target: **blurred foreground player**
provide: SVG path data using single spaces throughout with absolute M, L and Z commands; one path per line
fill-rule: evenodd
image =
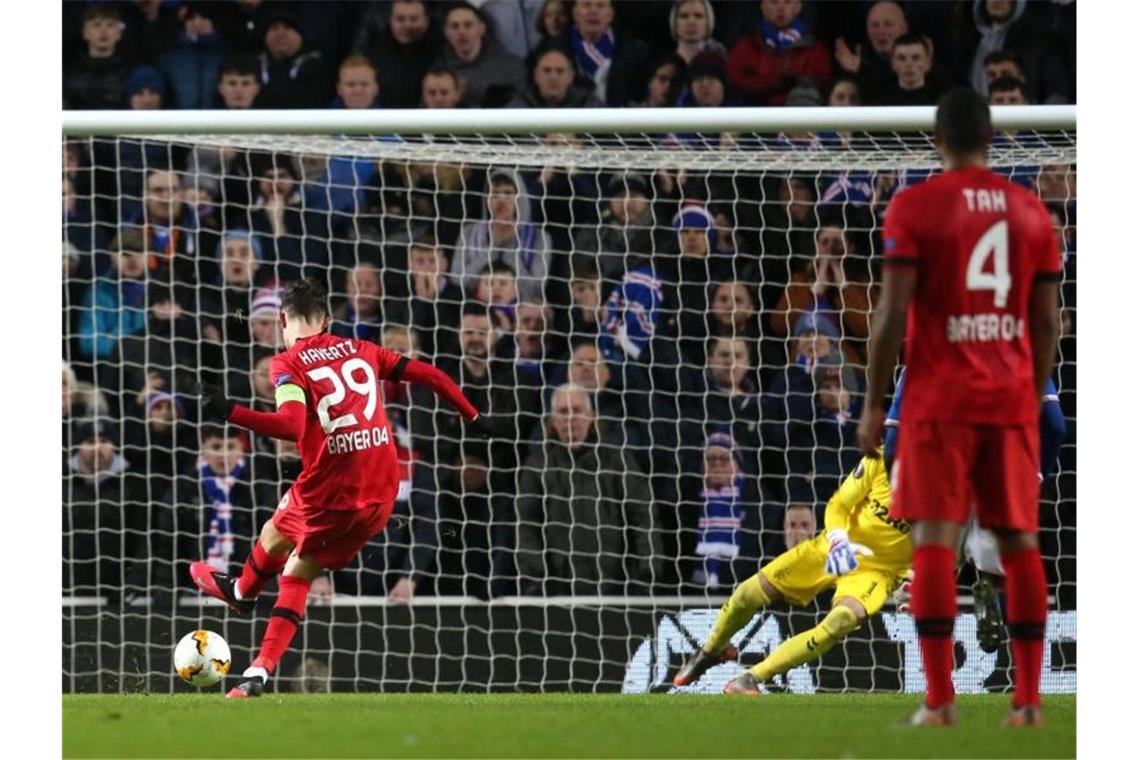
M 977 575 L 972 591 L 976 620 L 976 637 L 981 651 L 995 653 L 1006 640 L 1006 631 L 999 602 L 999 594 L 1005 574 L 1001 564 L 999 548 L 996 533 L 978 526 L 976 518 L 972 517 L 962 540 L 961 551 L 964 562 L 974 565 Z M 1067 430 L 1065 419 L 1060 405 L 1057 387 L 1051 378 L 1047 382 L 1040 412 L 1040 443 L 1041 456 L 1039 477 L 1042 481 L 1054 472 Z M 889 471 L 897 452 L 898 429 L 905 389 L 905 370 L 898 381 L 885 422 L 886 429 L 883 455 Z M 895 596 L 900 612 L 909 610 L 910 598 L 909 583 L 904 583 Z
M 228 692 L 227 698 L 259 697 L 302 620 L 311 581 L 325 569 L 336 570 L 345 566 L 386 525 L 397 495 L 400 476 L 392 432 L 380 395 L 379 380 L 406 381 L 427 385 L 454 405 L 467 420 L 475 420 L 479 414 L 454 383 L 434 366 L 401 356 L 369 342 L 327 334 L 330 317 L 325 288 L 310 279 L 290 285 L 282 295 L 280 321 L 286 350 L 270 360 L 270 377 L 276 390 L 277 412 L 257 412 L 226 400 L 215 387 L 200 387 L 203 416 L 240 425 L 262 435 L 297 442 L 303 466 L 300 476 L 281 500 L 273 518 L 265 524 L 239 579 L 218 571 L 206 562 L 193 562 L 189 572 L 200 590 L 227 603 L 236 612 L 247 613 L 267 582 L 281 572 L 278 595 L 257 657 L 242 675 L 246 679 Z
M 1038 414 L 1059 336 L 1058 287 L 1062 267 L 1052 221 L 1038 197 L 987 169 L 987 154 L 993 131 L 988 105 L 975 91 L 961 87 L 943 97 L 936 112 L 935 139 L 945 172 L 898 194 L 890 204 L 884 224 L 884 281 L 871 329 L 866 403 L 859 428 L 860 447 L 872 455 L 881 441 L 885 415 L 884 400 L 906 330 L 907 399 L 899 430 L 892 515 L 910 521 L 915 548 L 912 605 L 927 683 L 926 701 L 907 721 L 915 726 L 955 724 L 953 629 L 957 612 L 955 572 L 959 532 L 975 508 L 979 526 L 995 530 L 1007 579 L 1007 619 L 1014 660 L 1014 706 L 1006 721 L 1013 726 L 1041 723 L 1039 686 L 1046 611 L 1045 575 L 1037 540 L 1040 448 Z
M 738 586 L 722 608 L 706 642 L 682 667 L 674 679 L 676 687 L 695 683 L 710 667 L 737 658 L 738 650 L 730 642 L 732 635 L 751 620 L 758 609 L 780 601 L 802 606 L 827 589 L 835 588 L 831 610 L 818 625 L 785 641 L 765 659 L 727 684 L 724 690 L 727 694 L 760 695 L 763 683 L 795 667 L 820 658 L 836 644 L 861 625 L 866 618 L 877 613 L 910 568 L 912 550 L 907 523 L 889 517 L 891 486 L 883 458 L 876 456 L 864 458 L 827 503 L 823 530 L 814 539 L 803 541 L 764 566 L 757 574 Z

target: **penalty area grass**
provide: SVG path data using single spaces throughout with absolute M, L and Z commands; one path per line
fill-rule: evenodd
M 883 694 L 768 695 L 757 699 L 706 695 L 534 694 L 269 694 L 257 700 L 230 701 L 214 695 L 64 695 L 63 700 L 63 757 L 303 758 L 426 757 L 524 757 L 547 758 L 590 757 L 1076 757 L 1076 696 L 1046 695 L 1044 729 L 1008 729 L 999 724 L 1009 708 L 1009 695 L 960 695 L 958 727 L 947 729 L 909 729 L 893 725 L 919 705 L 921 695 Z

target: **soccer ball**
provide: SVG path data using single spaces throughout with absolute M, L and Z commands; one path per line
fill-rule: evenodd
M 174 655 L 174 669 L 182 680 L 196 687 L 205 687 L 214 685 L 221 681 L 228 672 L 231 665 L 230 649 L 225 639 L 216 633 L 206 630 L 196 630 L 183 637 L 175 648 Z

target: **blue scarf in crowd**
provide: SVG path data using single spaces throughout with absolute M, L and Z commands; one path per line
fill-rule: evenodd
M 794 47 L 800 44 L 806 34 L 806 26 L 801 16 L 797 16 L 787 28 L 779 29 L 766 20 L 762 22 L 761 33 L 766 45 L 771 49 L 779 51 Z
M 605 33 L 594 44 L 583 38 L 576 25 L 570 28 L 570 38 L 577 64 L 581 70 L 595 80 L 599 70 L 607 66 L 612 60 L 616 45 L 615 37 L 612 27 L 606 29 Z
M 214 473 L 203 456 L 198 461 L 199 479 L 206 502 L 205 511 L 207 562 L 222 572 L 229 572 L 230 559 L 234 550 L 234 539 L 232 531 L 232 505 L 229 498 L 233 487 L 244 471 L 246 460 L 242 456 L 228 476 L 219 476 Z
M 739 474 L 729 486 L 718 488 L 704 488 L 701 494 L 704 500 L 701 516 L 698 523 L 699 540 L 695 550 L 697 555 L 704 558 L 703 565 L 695 570 L 693 581 L 716 587 L 724 564 L 736 558 L 740 549 L 740 531 L 743 514 L 741 500 L 744 478 Z

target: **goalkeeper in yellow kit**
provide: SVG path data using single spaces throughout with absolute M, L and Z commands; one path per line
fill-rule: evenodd
M 782 600 L 802 607 L 827 588 L 836 588 L 831 610 L 818 625 L 783 642 L 764 660 L 726 685 L 725 693 L 759 695 L 762 683 L 799 665 L 819 658 L 870 616 L 878 612 L 911 567 L 912 551 L 907 523 L 889 518 L 891 488 L 883 458 L 864 457 L 827 504 L 823 532 L 785 552 L 737 587 L 722 608 L 710 634 L 700 650 L 687 660 L 674 679 L 676 687 L 695 683 L 711 666 L 738 658 L 737 648 L 729 643 L 732 636 L 763 607 Z

